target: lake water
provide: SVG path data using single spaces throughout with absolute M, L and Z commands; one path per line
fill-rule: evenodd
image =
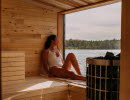
M 115 56 L 116 55 L 120 53 L 120 50 L 92 50 L 88 49 L 90 50 L 86 49 L 66 49 L 65 52 L 65 58 L 68 54 L 69 53 L 74 53 L 78 61 L 82 75 L 85 76 L 86 76 L 86 58 L 90 57 L 94 57 L 105 56 L 106 52 L 113 52 Z M 71 70 L 75 71 L 73 68 L 73 66 Z

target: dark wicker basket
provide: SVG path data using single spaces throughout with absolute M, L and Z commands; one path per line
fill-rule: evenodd
M 119 81 L 120 75 L 119 77 L 120 73 L 119 69 L 120 67 L 120 60 L 113 60 L 97 59 L 87 58 L 86 63 L 87 61 L 87 75 L 86 73 L 87 80 L 87 100 L 119 100 Z

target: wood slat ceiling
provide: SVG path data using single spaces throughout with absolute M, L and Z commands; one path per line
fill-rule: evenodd
M 29 1 L 29 2 L 37 5 L 44 8 L 54 11 L 58 12 L 62 12 L 72 10 L 77 8 L 84 7 L 92 5 L 95 5 L 101 2 L 117 1 L 121 1 L 119 0 L 26 0 L 24 1 Z

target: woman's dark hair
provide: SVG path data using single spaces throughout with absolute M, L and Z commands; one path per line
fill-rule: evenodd
M 54 41 L 56 37 L 57 36 L 53 34 L 49 36 L 48 37 L 45 43 L 44 49 L 48 49 L 50 46 L 53 39 Z

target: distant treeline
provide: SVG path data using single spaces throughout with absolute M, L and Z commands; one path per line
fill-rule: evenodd
M 68 39 L 70 40 L 65 40 L 65 48 L 68 49 L 120 49 L 120 40 L 115 39 L 111 40 L 104 40 L 90 41 L 82 40 L 78 40 Z

